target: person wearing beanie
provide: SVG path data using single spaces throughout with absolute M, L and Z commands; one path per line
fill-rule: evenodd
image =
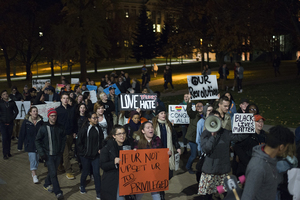
M 263 129 L 265 118 L 264 118 L 260 115 L 254 115 L 255 127 L 255 134 L 249 134 L 249 137 L 244 140 L 244 141 L 236 143 L 233 147 L 235 155 L 236 155 L 237 159 L 236 158 L 237 164 L 238 162 L 235 176 L 240 176 L 245 174 L 247 166 L 251 158 L 252 154 L 252 150 L 254 146 L 265 144 L 266 140 L 266 133 Z
M 37 134 L 35 141 L 35 145 L 38 153 L 42 159 L 46 161 L 48 172 L 47 176 L 45 180 L 44 189 L 52 193 L 53 191 L 58 199 L 63 199 L 63 193 L 60 187 L 57 177 L 57 169 L 60 163 L 60 161 L 64 151 L 66 142 L 66 137 L 64 127 L 57 123 L 57 111 L 53 108 L 49 109 L 47 114 L 48 118 L 48 122 L 44 123 L 40 128 Z
M 165 108 L 161 106 L 157 106 L 156 109 L 155 116 L 152 121 L 153 121 L 154 134 L 160 137 L 162 144 L 162 148 L 168 148 L 170 157 L 169 158 L 169 179 L 171 179 L 173 175 L 173 171 L 175 168 L 175 151 L 181 154 L 181 149 L 179 143 L 178 144 L 177 134 L 173 127 L 171 122 L 168 119 Z M 161 199 L 164 200 L 164 192 L 160 192 L 161 196 Z

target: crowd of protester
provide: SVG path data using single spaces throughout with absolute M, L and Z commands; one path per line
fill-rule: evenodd
M 3 159 L 11 159 L 11 139 L 18 139 L 18 150 L 24 149 L 28 154 L 33 182 L 39 183 L 37 170 L 40 161 L 44 161 L 48 169 L 48 173 L 43 186 L 45 190 L 54 193 L 58 199 L 63 199 L 63 194 L 57 176 L 57 171 L 65 173 L 66 178 L 71 180 L 75 178 L 74 171 L 70 162 L 70 155 L 73 150 L 81 171 L 79 191 L 82 195 L 86 193 L 86 180 L 88 176 L 95 182 L 96 199 L 110 200 L 135 199 L 141 200 L 143 193 L 132 196 L 119 196 L 119 150 L 169 148 L 169 179 L 173 178 L 173 171 L 175 167 L 175 153 L 188 153 L 187 146 L 190 146 L 190 155 L 185 165 L 185 170 L 192 175 L 197 171 L 193 169 L 193 163 L 197 157 L 205 154 L 203 165 L 198 173 L 198 194 L 205 199 L 211 199 L 217 192 L 216 186 L 224 184 L 225 176 L 231 173 L 237 176 L 246 175 L 246 182 L 242 199 L 292 199 L 287 190 L 287 184 L 286 171 L 294 167 L 298 167 L 300 133 L 300 129 L 296 129 L 296 136 L 288 129 L 281 126 L 276 126 L 270 129 L 268 134 L 263 129 L 265 119 L 260 113 L 257 105 L 244 98 L 238 102 L 228 90 L 223 94 L 219 94 L 219 98 L 207 103 L 200 101 L 192 103 L 190 94 L 185 94 L 182 102 L 174 102 L 173 104 L 187 105 L 187 113 L 190 119 L 190 123 L 181 125 L 176 128 L 168 119 L 167 110 L 164 103 L 160 99 L 160 91 L 155 91 L 157 98 L 156 110 L 150 111 L 119 111 L 119 96 L 114 93 L 116 89 L 111 85 L 116 84 L 121 93 L 153 93 L 149 86 L 150 75 L 146 67 L 142 67 L 142 82 L 130 78 L 128 73 L 121 72 L 118 76 L 116 71 L 101 78 L 101 82 L 97 89 L 97 103 L 92 103 L 90 94 L 87 85 L 96 85 L 89 77 L 84 84 L 77 84 L 72 88 L 68 80 L 62 77 L 61 82 L 64 86 L 59 92 L 47 82 L 40 91 L 25 85 L 21 94 L 16 87 L 12 87 L 10 95 L 7 90 L 1 91 L 0 110 L 0 131 L 2 135 Z M 255 134 L 232 134 L 232 125 L 234 113 L 253 113 L 255 123 Z M 45 101 L 56 102 L 61 102 L 60 106 L 55 109 L 49 109 L 47 115 L 48 121 L 44 122 L 35 105 L 45 104 Z M 221 130 L 214 132 L 209 132 L 204 125 L 206 118 L 213 115 L 221 120 Z M 24 120 L 14 120 L 19 113 L 15 101 L 31 101 L 31 106 Z M 172 88 L 172 71 L 168 66 L 164 75 L 165 79 L 164 86 L 166 91 L 169 82 Z M 236 75 L 238 92 L 242 92 L 242 70 L 237 62 L 238 71 Z M 225 82 L 227 71 L 225 64 L 219 70 L 222 87 L 225 91 Z M 151 192 L 153 200 L 165 200 L 165 192 Z M 182 133 L 183 146 L 179 146 L 178 133 L 179 128 Z M 202 72 L 206 75 L 211 73 L 209 66 Z M 109 87 L 109 94 L 103 91 Z M 156 77 L 158 68 L 153 70 Z M 100 176 L 100 167 L 104 175 Z

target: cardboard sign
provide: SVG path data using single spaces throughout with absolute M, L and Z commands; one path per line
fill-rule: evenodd
M 169 163 L 168 148 L 163 148 L 161 149 L 153 149 L 131 150 L 121 150 L 120 153 L 119 177 L 119 196 L 128 195 L 142 193 L 155 192 L 168 190 L 169 184 Z
M 247 134 L 251 133 L 255 133 L 255 126 L 254 117 L 252 113 L 235 113 L 233 117 L 233 120 L 232 133 L 236 134 L 239 133 L 243 133 Z
M 114 84 L 104 89 L 103 92 L 105 92 L 108 96 L 109 92 L 109 88 L 111 87 L 114 87 L 115 89 L 115 94 L 118 95 L 121 93 L 121 92 L 117 86 L 118 85 Z
M 31 102 L 29 101 L 23 101 L 25 102 L 19 101 L 15 101 L 16 105 L 18 108 L 19 112 L 16 118 L 17 119 L 24 119 L 24 118 L 28 112 L 30 108 L 31 104 Z
M 39 91 L 44 87 L 46 82 L 51 83 L 51 80 L 49 79 L 33 79 L 32 82 L 32 87 L 36 89 L 38 91 Z
M 79 78 L 71 78 L 71 84 L 80 84 L 80 82 Z
M 86 88 L 90 91 L 97 91 L 97 86 L 93 85 L 86 85 Z
M 97 92 L 93 90 L 91 91 L 90 92 L 90 100 L 91 100 L 93 104 L 97 102 L 98 101 L 96 93 Z
M 213 99 L 217 99 L 218 97 L 218 85 L 216 75 L 202 75 L 198 76 L 187 76 L 187 79 L 189 92 L 191 95 L 191 100 L 198 100 Z
M 170 123 L 179 124 L 188 124 L 190 123 L 190 119 L 187 113 L 187 105 L 169 105 L 168 114 L 168 119 L 172 122 Z
M 61 102 L 51 102 L 53 103 L 49 103 L 40 105 L 35 105 L 38 109 L 38 114 L 42 116 L 43 117 L 43 121 L 46 121 L 44 122 L 48 121 L 48 116 L 47 118 L 48 111 L 50 108 L 54 108 L 55 109 L 61 105 Z
M 120 94 L 119 106 L 121 110 L 135 110 L 138 108 L 140 108 L 142 110 L 154 110 L 156 109 L 157 101 L 157 95 L 152 93 L 145 94 L 141 93 L 129 94 L 121 93 L 123 94 Z

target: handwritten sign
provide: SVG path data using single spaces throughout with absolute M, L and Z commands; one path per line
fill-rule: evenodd
M 19 101 L 15 101 L 16 105 L 18 108 L 19 112 L 16 118 L 17 119 L 24 119 L 29 110 L 31 105 L 30 101 L 23 101 L 25 102 Z
M 232 133 L 244 133 L 248 134 L 251 133 L 255 133 L 255 126 L 254 117 L 252 113 L 235 113 L 233 117 L 233 122 Z
M 119 177 L 119 196 L 151 192 L 155 192 L 168 190 L 169 184 L 169 163 L 168 148 L 163 148 L 161 149 L 153 149 L 131 150 L 121 150 L 120 153 Z
M 121 92 L 117 86 L 118 85 L 114 84 L 104 89 L 103 92 L 105 92 L 108 96 L 109 92 L 109 88 L 111 87 L 115 88 L 115 94 L 118 95 L 121 93 Z
M 46 121 L 44 122 L 48 121 L 48 116 L 47 118 L 48 111 L 50 108 L 54 108 L 54 109 L 60 106 L 61 104 L 61 102 L 53 102 L 51 103 L 43 104 L 39 105 L 35 105 L 38 109 L 38 114 L 42 116 L 43 117 L 43 121 Z
M 93 104 L 97 102 L 98 100 L 96 95 L 96 91 L 92 90 L 91 92 L 90 90 L 90 100 L 91 100 Z
M 44 86 L 46 82 L 51 83 L 51 80 L 49 79 L 33 79 L 32 82 L 32 87 L 36 89 L 38 91 L 40 91 Z
M 187 106 L 185 105 L 169 105 L 168 114 L 168 118 L 172 123 L 177 124 L 188 124 L 190 123 L 190 119 L 187 113 Z
M 187 76 L 187 79 L 189 92 L 191 95 L 191 100 L 196 100 L 213 99 L 217 99 L 218 97 L 218 87 L 216 75 L 202 75 L 198 76 Z
M 141 93 L 129 94 L 122 93 L 120 96 L 119 106 L 121 109 L 122 110 L 135 110 L 138 108 L 140 108 L 142 110 L 154 110 L 156 109 L 157 101 L 157 95 L 152 93 L 146 94 Z
M 97 86 L 93 85 L 86 85 L 86 88 L 90 91 L 97 91 Z
M 80 82 L 79 78 L 71 78 L 71 84 L 80 84 Z

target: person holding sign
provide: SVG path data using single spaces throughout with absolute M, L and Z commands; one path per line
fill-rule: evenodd
M 135 146 L 134 144 L 135 149 L 150 149 L 161 148 L 164 146 L 163 145 L 160 138 L 154 134 L 155 130 L 154 132 L 153 124 L 151 122 L 147 121 L 141 125 L 138 131 L 133 136 L 135 140 Z M 160 193 L 158 192 L 151 192 L 151 193 L 153 200 L 161 200 Z M 141 200 L 143 194 L 136 194 L 136 200 Z
M 208 200 L 212 199 L 212 194 L 217 192 L 217 186 L 223 184 L 225 178 L 231 170 L 230 161 L 230 154 L 229 150 L 231 141 L 235 142 L 244 140 L 249 135 L 235 135 L 230 131 L 226 129 L 222 128 L 216 132 L 210 132 L 205 129 L 201 135 L 201 149 L 206 155 L 202 168 L 202 172 L 199 184 L 198 194 L 205 195 L 203 199 L 207 199 Z M 209 117 L 213 115 L 221 119 L 221 116 L 219 112 L 213 110 L 209 115 Z
M 29 110 L 28 115 L 26 115 L 21 127 L 21 128 L 18 141 L 18 150 L 20 151 L 22 150 L 23 142 L 26 153 L 27 151 L 30 163 L 30 170 L 32 171 L 32 175 L 33 181 L 35 184 L 39 182 L 38 178 L 36 174 L 36 171 L 38 167 L 39 161 L 39 155 L 36 148 L 35 143 L 35 139 L 39 129 L 42 126 L 43 122 L 42 117 L 38 115 L 38 109 L 34 106 L 32 106 Z
M 101 188 L 101 200 L 124 200 L 124 196 L 119 196 L 119 162 L 121 161 L 119 157 L 119 151 L 124 150 L 131 149 L 130 146 L 125 146 L 126 134 L 124 127 L 120 125 L 115 125 L 112 130 L 110 134 L 103 143 L 107 143 L 106 144 L 101 151 L 100 159 L 100 163 L 101 169 L 105 172 L 103 172 Z
M 100 158 L 100 151 L 102 148 L 103 134 L 102 130 L 98 125 L 98 119 L 97 114 L 93 112 L 94 113 L 89 113 L 87 117 L 88 119 L 81 129 L 78 134 L 77 145 L 82 165 L 82 173 L 80 181 L 80 185 L 79 189 L 81 194 L 86 194 L 85 186 L 86 186 L 85 182 L 87 177 L 90 173 L 90 169 L 92 165 L 94 179 L 97 198 L 100 200 L 100 189 L 101 185 L 100 168 L 99 162 Z
M 190 118 L 190 124 L 187 131 L 185 138 L 189 141 L 189 143 L 191 150 L 191 154 L 187 162 L 186 167 L 186 168 L 190 174 L 195 174 L 195 173 L 192 169 L 192 164 L 197 155 L 197 151 L 196 136 L 197 123 L 203 116 L 203 104 L 200 100 L 196 105 L 196 111 L 193 111 L 192 108 L 191 96 L 189 93 L 187 107 L 187 112 Z
M 255 134 L 249 134 L 248 138 L 241 142 L 236 143 L 233 148 L 234 152 L 237 157 L 237 163 L 238 163 L 235 176 L 240 176 L 245 174 L 247 166 L 251 158 L 252 154 L 252 150 L 254 146 L 265 144 L 266 137 L 266 133 L 263 129 L 265 118 L 264 118 L 260 115 L 254 115 L 255 127 Z

